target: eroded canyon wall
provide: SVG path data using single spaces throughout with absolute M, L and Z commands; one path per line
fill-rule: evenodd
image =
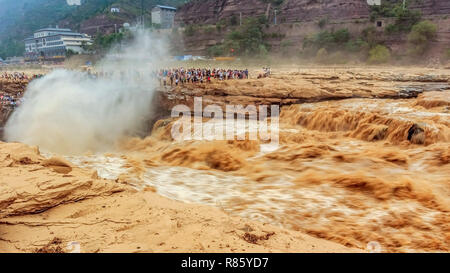
M 234 16 L 240 16 L 241 12 L 243 17 L 251 16 L 266 15 L 274 22 L 275 10 L 277 11 L 277 21 L 281 23 L 289 23 L 315 20 L 322 17 L 327 17 L 331 19 L 342 19 L 367 18 L 369 14 L 369 9 L 366 0 L 333 0 L 329 1 L 319 0 L 286 0 L 279 6 L 270 3 L 270 1 L 256 0 L 211 0 L 207 1 L 194 1 L 187 4 L 179 9 L 176 18 L 177 24 L 214 24 L 219 20 L 228 18 Z
M 366 0 L 285 0 L 279 5 L 272 4 L 271 1 L 257 0 L 208 0 L 204 1 L 192 1 L 181 7 L 178 11 L 175 19 L 177 24 L 214 24 L 219 20 L 228 18 L 242 14 L 243 17 L 264 15 L 268 16 L 274 23 L 275 9 L 277 12 L 277 21 L 280 23 L 291 23 L 317 20 L 324 17 L 334 20 L 357 19 L 367 19 L 370 14 L 370 7 Z M 435 15 L 450 14 L 450 1 L 446 0 L 409 0 L 408 4 L 410 8 L 420 10 L 423 15 Z
M 365 0 L 284 0 L 278 7 L 269 1 L 261 0 L 207 0 L 205 1 L 193 1 L 183 6 L 178 10 L 175 20 L 177 26 L 193 25 L 199 27 L 207 25 L 213 25 L 221 21 L 229 23 L 232 17 L 239 23 L 240 18 L 254 17 L 265 15 L 268 20 L 268 26 L 265 31 L 269 33 L 276 33 L 280 36 L 267 42 L 276 50 L 284 40 L 296 47 L 300 47 L 305 37 L 316 33 L 324 29 L 332 30 L 346 27 L 354 35 L 359 35 L 364 28 L 375 25 L 382 36 L 385 25 L 393 22 L 393 18 L 382 19 L 382 27 L 377 26 L 377 22 L 370 21 L 370 7 Z M 410 8 L 421 11 L 424 19 L 432 20 L 438 27 L 438 37 L 434 43 L 437 48 L 437 54 L 450 45 L 450 0 L 409 0 L 408 4 Z M 219 31 L 215 30 L 203 31 L 199 28 L 194 35 L 184 38 L 185 53 L 200 55 L 206 54 L 209 47 L 222 42 L 228 30 Z M 395 50 L 402 43 L 406 41 L 406 35 L 398 35 L 395 39 L 388 40 L 387 44 Z M 318 22 L 323 19 L 327 20 L 327 25 L 320 28 Z

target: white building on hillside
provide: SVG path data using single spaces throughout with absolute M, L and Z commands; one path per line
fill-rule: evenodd
M 173 7 L 168 6 L 156 5 L 152 10 L 152 23 L 155 24 L 159 25 L 161 28 L 165 29 L 172 28 L 174 24 L 174 20 L 176 12 L 177 9 Z
M 69 29 L 57 28 L 46 28 L 36 31 L 33 36 L 24 40 L 25 44 L 25 56 L 26 60 L 47 59 L 45 60 L 53 59 L 64 58 L 68 50 L 78 53 L 82 53 L 84 45 L 92 45 L 92 39 L 88 35 L 74 32 Z

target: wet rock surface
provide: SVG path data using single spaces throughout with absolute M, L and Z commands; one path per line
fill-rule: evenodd
M 46 159 L 41 156 L 37 147 L 30 147 L 24 144 L 18 143 L 6 143 L 0 142 L 0 185 L 0 206 L 1 208 L 0 217 L 38 213 L 59 205 L 100 196 L 107 195 L 125 190 L 118 184 L 110 183 L 104 180 L 95 178 L 90 171 L 86 171 L 78 168 L 67 167 L 70 164 L 60 159 Z

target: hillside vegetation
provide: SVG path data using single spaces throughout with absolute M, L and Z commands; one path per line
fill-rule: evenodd
M 286 32 L 273 32 L 269 26 L 271 22 L 263 15 L 256 17 L 246 17 L 240 26 L 238 17 L 221 18 L 215 25 L 189 25 L 185 28 L 184 35 L 189 38 L 197 33 L 222 35 L 223 39 L 218 43 L 209 47 L 206 52 L 210 56 L 218 56 L 263 57 L 277 55 L 292 58 L 296 56 L 303 60 L 310 60 L 318 63 L 329 64 L 342 64 L 350 62 L 363 62 L 371 64 L 389 63 L 395 61 L 402 61 L 407 62 L 415 60 L 429 51 L 431 43 L 436 40 L 438 27 L 435 22 L 429 21 L 423 17 L 421 11 L 410 8 L 407 1 L 404 7 L 401 1 L 384 1 L 381 6 L 368 7 L 370 12 L 366 27 L 356 30 L 346 26 L 339 27 L 327 18 L 317 19 L 317 31 L 311 31 L 300 41 L 293 41 L 286 37 Z M 387 18 L 389 23 L 383 28 L 375 28 L 375 22 L 381 18 Z M 396 41 L 403 50 L 393 52 L 392 47 L 392 41 Z M 354 24 L 361 24 L 356 19 Z

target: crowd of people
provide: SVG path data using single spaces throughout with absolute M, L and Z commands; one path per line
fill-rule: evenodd
M 4 94 L 0 93 L 0 105 L 4 106 L 8 106 L 15 107 L 21 104 L 22 100 L 22 98 L 19 98 L 13 95 Z
M 4 72 L 0 74 L 0 78 L 8 80 L 14 80 L 12 81 L 23 80 L 27 80 L 28 78 L 28 77 L 25 73 L 21 72 L 15 72 L 7 73 L 9 72 Z
M 271 73 L 271 71 L 270 67 L 263 67 L 263 73 L 258 75 L 257 79 L 258 78 L 259 79 L 269 77 Z
M 190 83 L 194 84 L 199 83 L 210 83 L 214 80 L 221 81 L 236 79 L 249 79 L 249 69 L 243 69 L 201 68 L 194 68 L 186 69 L 182 67 L 178 68 L 162 69 L 151 72 L 151 77 L 158 80 L 161 86 L 173 86 L 184 85 Z M 36 74 L 29 76 L 22 72 L 0 72 L 0 79 L 4 79 L 8 81 L 30 81 L 44 76 L 41 74 Z M 92 78 L 114 78 L 119 72 L 119 76 L 123 79 L 131 76 L 140 78 L 145 76 L 136 71 L 130 74 L 123 71 L 117 72 L 95 72 L 88 70 L 88 76 Z M 20 105 L 22 100 L 21 98 L 23 92 L 19 92 L 13 95 L 8 93 L 0 92 L 0 105 L 14 107 Z M 267 77 L 270 75 L 270 68 L 263 68 L 264 73 L 258 75 L 258 78 Z
M 30 77 L 23 72 L 2 72 L 4 73 L 0 73 L 0 79 L 4 79 L 8 80 L 17 81 L 30 80 L 42 77 L 44 75 L 40 74 L 34 74 Z
M 194 84 L 199 83 L 210 83 L 214 80 L 223 81 L 223 80 L 242 79 L 249 79 L 249 69 L 242 70 L 234 69 L 223 69 L 217 68 L 213 69 L 207 68 L 193 68 L 189 69 L 181 68 L 172 68 L 170 69 L 162 69 L 151 72 L 150 78 L 151 77 L 158 80 L 161 86 L 176 86 L 190 83 Z M 111 71 L 107 72 L 103 71 L 95 71 L 87 70 L 87 76 L 92 79 L 101 78 L 114 78 L 118 77 L 123 80 L 131 78 L 138 79 L 145 78 L 146 76 L 144 72 L 135 70 L 131 71 Z
M 198 68 L 193 68 L 189 69 L 181 68 L 173 68 L 171 69 L 162 69 L 153 73 L 153 76 L 159 80 L 161 86 L 168 86 L 166 85 L 174 86 L 178 86 L 179 84 L 183 85 L 187 83 L 211 83 L 212 80 L 218 80 L 245 79 L 249 79 L 249 73 L 248 69 L 243 70 L 233 69 L 227 69 L 213 68 L 215 69 L 205 68 L 202 69 Z
M 37 74 L 30 76 L 22 72 L 0 72 L 0 107 L 10 107 L 14 108 L 18 106 L 22 103 L 22 96 L 24 91 L 26 87 L 26 82 L 36 78 L 42 77 L 44 75 Z M 3 85 L 8 83 L 7 82 L 19 83 L 19 85 L 14 85 L 14 90 L 10 89 L 12 88 Z

